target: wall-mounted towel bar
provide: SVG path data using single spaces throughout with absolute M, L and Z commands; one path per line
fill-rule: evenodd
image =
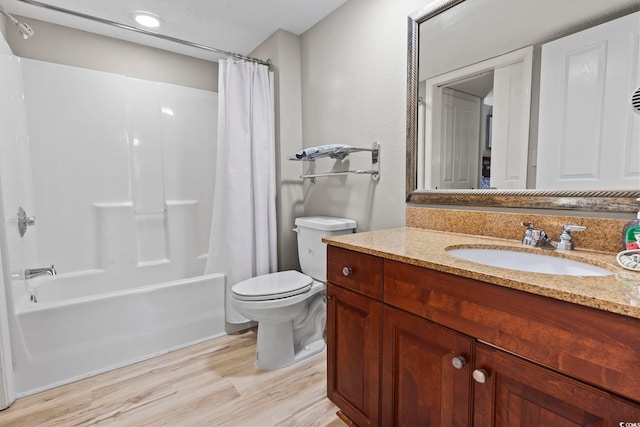
M 367 170 L 355 170 L 337 171 L 321 173 L 316 173 L 304 174 L 299 177 L 302 179 L 311 179 L 315 184 L 315 178 L 321 177 L 342 176 L 352 174 L 367 174 L 371 175 L 373 180 L 379 180 L 379 161 L 380 145 L 378 142 L 374 142 L 371 148 L 358 148 L 354 147 L 342 148 L 339 149 L 339 156 L 335 156 L 330 153 L 325 154 L 311 158 L 301 158 L 291 157 L 290 160 L 306 161 L 313 162 L 318 158 L 327 157 L 342 159 L 351 153 L 358 152 L 371 152 L 371 169 Z

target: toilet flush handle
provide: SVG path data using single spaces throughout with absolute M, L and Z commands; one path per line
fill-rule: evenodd
M 345 266 L 344 268 L 343 266 L 342 272 L 344 276 L 349 276 L 352 272 L 353 271 L 352 268 Z

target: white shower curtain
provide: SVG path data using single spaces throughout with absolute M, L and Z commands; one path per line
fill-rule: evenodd
M 213 211 L 209 249 L 205 273 L 226 272 L 225 312 L 227 323 L 244 323 L 248 321 L 230 303 L 231 287 L 240 281 L 277 270 L 276 223 L 275 200 L 276 196 L 275 181 L 274 104 L 272 78 L 267 66 L 251 62 L 228 59 L 219 61 L 218 108 L 218 129 Z

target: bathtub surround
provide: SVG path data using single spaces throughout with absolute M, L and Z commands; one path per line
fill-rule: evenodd
M 26 213 L 36 216 L 36 223 L 23 238 L 24 242 L 35 239 L 33 251 L 25 254 L 27 266 L 12 265 L 12 272 L 23 268 L 54 264 L 60 274 L 100 269 L 115 279 L 156 271 L 164 280 L 203 274 L 213 194 L 212 164 L 216 127 L 216 93 L 38 61 L 22 59 L 24 91 L 28 137 L 28 157 L 31 161 L 31 175 L 24 178 L 32 185 L 34 204 Z M 11 186 L 10 164 L 3 164 L 4 186 Z M 9 247 L 12 254 L 22 249 Z M 183 167 L 189 163 L 188 174 Z
M 224 272 L 227 276 L 225 307 L 226 323 L 240 324 L 249 322 L 231 304 L 231 287 L 241 281 L 260 275 L 277 271 L 277 262 L 275 200 L 276 195 L 275 180 L 274 104 L 272 78 L 267 67 L 256 63 L 229 59 L 219 62 L 219 93 L 218 130 L 213 208 L 214 212 L 206 267 L 204 272 Z
M 15 385 L 13 367 L 13 358 L 10 350 L 11 346 L 9 324 L 7 315 L 8 311 L 8 306 L 6 298 L 7 292 L 0 292 L 0 394 L 0 410 L 7 407 L 15 400 Z M 0 228 L 0 284 L 9 283 L 9 279 L 10 275 L 8 273 L 9 267 L 6 256 L 7 252 L 6 240 L 4 237 L 4 230 Z M 2 195 L 2 183 L 0 177 L 0 224 L 4 223 Z
M 2 109 L 8 122 L 2 129 L 0 141 L 0 166 L 8 251 L 3 258 L 14 280 L 6 289 L 17 395 L 24 395 L 222 334 L 224 330 L 224 277 L 219 274 L 203 277 L 212 216 L 214 156 L 217 123 L 217 96 L 214 92 L 22 58 L 7 53 L 0 56 L 5 94 Z M 53 278 L 25 281 L 19 275 L 26 268 L 40 267 L 55 264 L 59 274 Z M 36 224 L 20 239 L 15 222 L 17 206 L 23 206 L 29 216 L 36 215 Z M 39 303 L 28 302 L 32 294 Z
M 0 99 L 0 141 L 5 141 L 12 138 L 20 142 L 24 142 L 26 135 L 26 129 L 23 105 L 19 95 L 22 91 L 22 80 L 17 59 L 11 54 L 11 50 L 3 37 L 0 37 L 0 69 L 3 77 L 0 81 L 0 93 L 6 95 Z M 13 310 L 10 287 L 11 277 L 8 253 L 8 237 L 6 227 L 0 227 L 0 282 L 2 286 L 2 292 L 0 292 L 0 378 L 2 382 L 0 394 L 0 409 L 7 407 L 15 400 L 15 381 L 13 369 L 13 356 L 11 350 L 11 339 L 9 315 Z M 5 191 L 1 173 L 0 175 L 0 224 L 6 224 L 4 208 L 7 202 L 7 196 L 11 197 L 11 191 Z M 24 159 L 17 159 L 18 167 L 24 166 L 20 161 Z M 0 162 L 6 158 L 4 154 L 0 158 Z M 18 233 L 12 235 L 17 239 Z M 4 20 L 0 19 L 0 27 Z M 20 168 L 15 171 L 20 173 Z

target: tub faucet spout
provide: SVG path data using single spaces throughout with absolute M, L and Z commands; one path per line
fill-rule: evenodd
M 30 279 L 38 276 L 47 274 L 52 276 L 57 274 L 56 270 L 55 269 L 53 264 L 49 267 L 29 269 L 25 269 L 24 273 L 25 279 Z

